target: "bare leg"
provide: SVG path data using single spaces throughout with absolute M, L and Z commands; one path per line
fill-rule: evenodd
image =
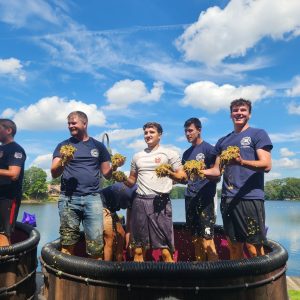
M 0 234 L 0 247 L 10 246 L 8 245 L 10 245 L 10 241 L 8 237 L 6 235 Z
M 259 245 L 255 245 L 247 243 L 246 242 L 246 246 L 251 257 L 261 256 L 265 255 L 265 254 L 263 246 Z
M 230 252 L 230 259 L 233 260 L 237 260 L 242 259 L 244 258 L 243 251 L 243 243 L 237 242 L 232 243 L 228 237 L 227 236 L 228 245 Z
M 144 252 L 145 252 L 143 248 L 142 247 L 138 247 L 134 249 L 134 262 L 144 262 Z
M 63 246 L 62 247 L 61 252 L 68 255 L 74 255 L 74 251 L 75 245 L 65 245 Z
M 169 249 L 165 248 L 161 249 L 163 261 L 166 262 L 174 262 L 173 257 Z
M 198 261 L 206 261 L 206 254 L 205 249 L 203 243 L 203 239 L 200 237 L 193 237 L 192 242 L 194 244 L 195 254 L 195 260 Z
M 113 250 L 115 234 L 113 227 L 113 222 L 111 214 L 109 210 L 105 208 L 103 210 L 103 223 L 104 231 L 103 229 L 104 246 L 103 253 L 105 262 L 106 261 L 112 261 L 113 259 Z
M 117 244 L 116 247 L 116 254 L 115 252 L 116 261 L 122 261 L 123 259 L 123 252 L 125 240 L 125 232 L 120 222 L 116 223 L 116 228 L 117 232 L 116 239 Z
M 204 241 L 204 246 L 206 250 L 207 256 L 207 260 L 210 261 L 217 261 L 219 258 L 216 249 L 215 244 L 213 239 L 203 239 Z

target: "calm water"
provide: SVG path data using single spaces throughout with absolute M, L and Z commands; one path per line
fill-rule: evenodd
M 268 231 L 268 238 L 277 241 L 287 249 L 289 254 L 288 267 L 287 274 L 290 276 L 300 276 L 300 202 L 280 201 L 266 201 L 266 224 L 269 228 Z M 55 240 L 58 236 L 59 222 L 57 204 L 55 203 L 49 203 L 45 204 L 25 204 L 21 206 L 18 219 L 22 221 L 23 211 L 36 215 L 37 223 L 37 228 L 41 235 L 41 239 L 38 248 L 38 255 L 40 255 L 41 248 L 47 242 Z M 185 221 L 184 204 L 184 200 L 172 200 L 173 210 L 173 221 Z M 217 220 L 217 224 L 222 224 L 222 219 L 218 210 Z M 121 214 L 126 215 L 123 210 Z

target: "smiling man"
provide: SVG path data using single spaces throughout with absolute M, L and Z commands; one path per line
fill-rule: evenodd
M 145 250 L 150 247 L 153 249 L 161 249 L 163 261 L 168 262 L 173 262 L 174 240 L 171 201 L 169 197 L 172 187 L 172 180 L 182 181 L 185 177 L 179 154 L 170 149 L 160 146 L 160 142 L 163 130 L 160 124 L 153 122 L 148 122 L 143 126 L 144 134 L 144 139 L 148 147 L 142 151 L 135 154 L 131 163 L 131 169 L 129 177 L 124 183 L 129 186 L 133 186 L 137 182 L 137 187 L 136 196 L 133 202 L 131 213 L 131 221 L 130 223 L 132 244 L 134 248 L 134 261 L 141 262 L 145 260 Z M 158 177 L 154 169 L 162 164 L 171 164 L 173 171 L 169 172 L 168 176 L 162 177 Z
M 74 111 L 67 116 L 68 126 L 71 136 L 70 138 L 60 143 L 54 151 L 51 169 L 52 177 L 55 178 L 61 176 L 61 192 L 58 204 L 60 217 L 60 235 L 62 247 L 62 252 L 68 254 L 74 255 L 74 246 L 79 241 L 80 235 L 80 223 L 82 222 L 85 234 L 86 244 L 86 250 L 90 257 L 97 258 L 101 258 L 103 249 L 103 209 L 100 184 L 100 174 L 102 173 L 108 180 L 113 172 L 110 163 L 110 155 L 105 146 L 100 142 L 90 137 L 87 132 L 88 120 L 86 114 L 80 111 Z M 66 157 L 60 152 L 61 147 L 67 145 L 71 145 L 76 148 L 74 154 Z
M 269 137 L 264 130 L 250 127 L 248 122 L 251 116 L 251 101 L 243 99 L 238 99 L 231 102 L 230 109 L 232 122 L 235 130 L 219 140 L 216 145 L 215 148 L 218 155 L 214 167 L 202 172 L 208 176 L 220 176 L 220 154 L 230 146 L 237 146 L 240 150 L 240 155 L 236 159 L 232 159 L 226 167 L 224 172 L 222 189 L 221 210 L 223 221 L 225 231 L 229 245 L 231 259 L 243 259 L 243 247 L 245 243 L 251 256 L 257 256 L 264 255 L 264 250 L 263 246 L 266 242 L 265 229 L 264 186 L 264 172 L 269 172 L 271 168 L 271 150 L 273 146 Z

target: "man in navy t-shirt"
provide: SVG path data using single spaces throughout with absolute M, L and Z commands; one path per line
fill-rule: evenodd
M 16 125 L 12 120 L 6 119 L 0 119 L 0 143 L 1 141 L 0 150 L 0 247 L 10 245 L 10 240 L 11 234 L 14 228 L 21 200 L 22 192 L 22 184 L 24 172 L 24 165 L 26 158 L 25 150 L 13 140 L 17 130 Z
M 264 255 L 264 250 L 263 246 L 266 240 L 265 231 L 264 187 L 264 172 L 269 172 L 271 168 L 271 150 L 273 146 L 269 137 L 264 130 L 250 127 L 248 122 L 251 116 L 251 102 L 244 99 L 238 99 L 231 102 L 230 108 L 232 121 L 234 126 L 234 131 L 219 140 L 214 148 L 218 154 L 215 165 L 212 169 L 203 171 L 204 175 L 220 176 L 220 154 L 230 146 L 239 146 L 240 154 L 236 159 L 232 159 L 229 164 L 225 166 L 222 189 L 221 210 L 224 225 L 224 229 L 228 239 L 231 259 L 243 259 L 243 246 L 245 243 L 251 256 L 257 256 Z
M 197 261 L 217 260 L 218 258 L 213 238 L 214 236 L 214 227 L 216 219 L 214 205 L 214 198 L 216 191 L 216 181 L 211 181 L 205 178 L 195 177 L 197 178 L 189 179 L 185 193 L 186 222 L 192 234 L 192 240 L 195 250 L 195 257 Z M 213 146 L 206 142 L 201 137 L 201 131 L 202 127 L 199 118 L 190 118 L 184 123 L 185 134 L 188 142 L 193 145 L 183 153 L 182 162 L 183 166 L 187 161 L 192 160 L 203 161 L 207 169 L 214 165 L 216 156 Z
M 60 216 L 60 232 L 62 248 L 62 252 L 68 254 L 74 254 L 74 247 L 80 237 L 80 230 L 79 228 L 81 221 L 84 228 L 86 243 L 86 252 L 92 257 L 97 258 L 101 258 L 103 249 L 103 209 L 101 196 L 100 179 L 101 173 L 106 178 L 111 178 L 112 170 L 110 163 L 110 155 L 105 146 L 100 142 L 90 137 L 87 132 L 88 120 L 86 114 L 80 111 L 73 111 L 68 116 L 68 126 L 71 136 L 70 138 L 58 144 L 54 151 L 51 172 L 53 178 L 61 177 L 61 192 L 58 204 Z M 67 145 L 71 145 L 76 148 L 73 155 L 66 156 L 60 152 L 61 147 Z

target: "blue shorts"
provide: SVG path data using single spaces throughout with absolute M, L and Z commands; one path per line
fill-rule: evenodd
M 60 219 L 60 232 L 61 244 L 65 246 L 75 245 L 80 240 L 80 223 L 82 223 L 84 230 L 86 242 L 86 253 L 92 256 L 98 256 L 102 255 L 103 249 L 103 207 L 101 194 L 97 193 L 83 196 L 70 196 L 60 195 L 58 204 Z

